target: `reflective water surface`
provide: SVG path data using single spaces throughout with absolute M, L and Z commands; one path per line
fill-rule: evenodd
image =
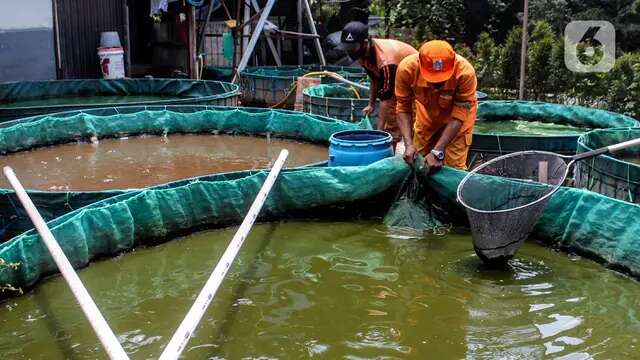
M 579 257 L 557 252 L 532 242 L 526 243 L 505 269 L 484 268 L 473 253 L 469 234 L 410 237 L 389 231 L 377 222 L 354 223 L 290 223 L 256 225 L 185 352 L 185 359 L 302 359 L 311 358 L 333 359 L 396 358 L 419 359 L 529 359 L 546 358 L 569 359 L 639 359 L 638 342 L 640 335 L 640 283 Z M 233 235 L 235 228 L 193 234 L 156 247 L 140 249 L 116 258 L 99 261 L 80 271 L 80 276 L 132 359 L 156 358 L 177 327 Z M 45 281 L 28 294 L 0 304 L 0 353 L 10 359 L 84 359 L 107 358 L 63 281 L 56 276 Z
M 46 147 L 0 156 L 0 166 L 11 165 L 26 188 L 45 190 L 60 190 L 93 191 L 109 189 L 141 188 L 196 176 L 225 172 L 269 167 L 277 157 L 281 149 L 287 148 L 290 154 L 286 163 L 287 168 L 327 160 L 327 146 L 288 140 L 262 137 L 196 134 L 173 134 L 168 136 L 143 136 L 114 139 L 103 139 L 96 143 L 79 142 Z M 0 187 L 10 187 L 3 175 L 0 179 Z
M 588 132 L 591 129 L 564 124 L 548 123 L 536 121 L 514 120 L 477 120 L 474 129 L 474 133 L 485 134 L 521 135 L 556 135 L 579 134 Z

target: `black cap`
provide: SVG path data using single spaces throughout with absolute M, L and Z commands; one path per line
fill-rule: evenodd
M 347 44 L 361 43 L 369 38 L 368 27 L 366 24 L 357 21 L 353 21 L 346 24 L 343 29 L 341 35 L 341 42 Z

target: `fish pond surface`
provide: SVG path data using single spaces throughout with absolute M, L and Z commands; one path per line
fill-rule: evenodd
M 28 107 L 52 106 L 61 105 L 96 105 L 103 104 L 108 105 L 119 104 L 146 103 L 162 101 L 185 99 L 191 97 L 183 97 L 176 95 L 146 94 L 141 94 L 137 95 L 94 95 L 70 96 L 48 97 L 28 99 L 12 101 L 0 102 L 0 109 Z
M 549 123 L 537 121 L 513 120 L 487 120 L 483 119 L 475 122 L 474 133 L 481 134 L 522 135 L 572 135 L 585 133 L 589 131 L 589 128 L 580 127 L 564 124 Z
M 484 268 L 474 254 L 469 234 L 411 236 L 390 231 L 378 222 L 344 223 L 291 223 L 255 225 L 185 352 L 184 359 L 376 359 L 530 359 L 547 358 L 570 359 L 640 359 L 640 284 L 588 260 L 552 250 L 530 241 L 504 269 Z M 234 233 L 235 228 L 195 233 L 155 247 L 141 248 L 120 257 L 99 261 L 80 271 L 80 276 L 132 359 L 157 358 L 194 300 Z M 98 341 L 60 276 L 45 280 L 33 291 L 0 304 L 0 353 L 11 359 L 83 359 L 106 358 Z
M 108 189 L 142 188 L 181 179 L 208 174 L 269 167 L 277 157 L 281 149 L 287 148 L 290 154 L 286 163 L 287 168 L 327 160 L 327 146 L 289 140 L 260 137 L 221 135 L 183 134 L 173 134 L 165 137 L 159 136 L 144 136 L 115 139 L 102 139 L 96 144 L 81 142 L 44 147 L 0 156 L 0 166 L 8 165 L 12 167 L 26 188 L 45 190 L 97 191 Z M 8 181 L 1 176 L 0 186 L 9 187 Z

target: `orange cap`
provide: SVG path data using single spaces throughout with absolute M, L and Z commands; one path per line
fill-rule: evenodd
M 440 40 L 435 40 L 424 43 L 420 48 L 419 53 L 420 70 L 421 76 L 425 78 L 429 83 L 439 83 L 448 80 L 453 75 L 454 71 L 455 60 L 456 54 L 452 47 L 448 42 Z

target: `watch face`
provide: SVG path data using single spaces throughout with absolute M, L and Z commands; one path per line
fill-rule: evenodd
M 431 152 L 436 158 L 437 159 L 441 161 L 444 160 L 445 155 L 444 152 L 439 151 L 435 150 L 432 150 Z

